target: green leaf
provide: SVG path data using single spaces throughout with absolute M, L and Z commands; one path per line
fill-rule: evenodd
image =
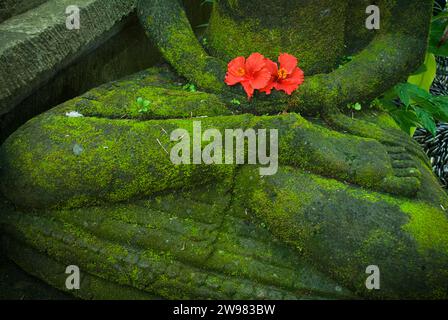
M 362 109 L 362 105 L 359 103 L 354 103 L 352 104 L 348 104 L 347 106 L 348 108 L 353 110 L 360 111 Z
M 395 89 L 401 101 L 408 107 L 410 106 L 412 102 L 417 99 L 429 101 L 432 97 L 432 95 L 428 92 L 414 84 L 408 83 L 402 83 L 395 86 Z
M 396 92 L 402 103 L 406 105 L 407 107 L 409 106 L 411 102 L 411 98 L 409 92 L 409 87 L 405 84 L 398 84 L 395 88 Z
M 137 99 L 137 103 L 140 105 L 142 105 L 143 101 L 143 98 L 139 97 Z
M 183 88 L 184 90 L 192 92 L 196 92 L 197 90 L 196 91 L 196 86 L 194 84 L 188 83 L 184 85 Z
M 436 124 L 433 117 L 426 111 L 420 108 L 416 108 L 416 114 L 418 119 L 422 126 L 430 132 L 431 132 L 434 137 L 436 134 Z
M 437 15 L 437 16 L 432 19 L 432 22 L 435 22 L 442 19 L 448 18 L 448 12 L 441 12 L 441 13 Z
M 235 98 L 231 100 L 231 103 L 235 105 L 241 105 L 241 104 L 240 100 L 239 100 Z
M 214 2 L 214 0 L 203 0 L 201 4 L 202 7 L 204 4 L 213 4 Z
M 396 105 L 393 100 L 387 99 L 380 99 L 381 106 L 389 113 L 401 129 L 411 136 L 413 136 L 417 127 L 421 126 L 418 118 L 413 108 L 404 108 Z
M 429 92 L 431 86 L 435 78 L 437 69 L 437 65 L 435 57 L 433 53 L 427 53 L 424 64 L 426 70 L 416 75 L 412 75 L 408 78 L 408 82 L 417 86 L 428 92 Z
M 434 96 L 426 90 L 413 83 L 402 83 L 397 85 L 393 88 L 395 93 L 401 100 L 406 107 L 395 104 L 395 96 L 390 91 L 379 100 L 383 109 L 389 113 L 403 130 L 412 135 L 417 127 L 424 127 L 434 135 L 436 132 L 436 121 L 443 121 L 448 122 L 448 97 L 442 96 Z
M 150 103 L 150 101 L 146 100 L 143 102 L 143 106 L 145 107 L 149 107 Z
M 431 25 L 430 38 L 428 51 L 438 56 L 443 56 L 448 57 L 448 41 L 443 45 L 439 47 L 439 43 L 443 36 L 446 29 L 448 25 L 448 20 L 445 16 L 438 19 L 435 19 Z
M 436 96 L 432 98 L 433 108 L 434 109 L 433 114 L 436 119 L 441 121 L 448 122 L 448 96 Z

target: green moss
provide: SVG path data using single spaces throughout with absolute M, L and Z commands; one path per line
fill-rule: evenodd
M 359 8 L 363 7 L 362 3 L 341 5 L 338 1 L 326 2 L 326 9 L 307 2 L 295 2 L 288 5 L 281 1 L 271 1 L 257 5 L 257 10 L 253 10 L 253 3 L 239 2 L 218 1 L 214 6 L 207 35 L 210 51 L 215 57 L 208 56 L 196 39 L 181 7 L 173 1 L 161 3 L 155 8 L 142 5 L 139 11 L 147 32 L 155 41 L 165 57 L 179 73 L 204 89 L 216 92 L 223 92 L 227 89 L 223 83 L 227 62 L 239 55 L 247 56 L 254 52 L 260 52 L 271 58 L 275 58 L 281 52 L 288 52 L 300 58 L 302 66 L 308 76 L 303 86 L 294 94 L 289 103 L 290 110 L 311 114 L 328 113 L 353 102 L 362 102 L 374 99 L 396 83 L 402 80 L 418 67 L 424 56 L 431 12 L 431 1 L 424 2 L 413 0 L 403 4 L 396 1 L 383 1 L 379 3 L 382 16 L 382 27 L 380 32 L 370 31 L 377 36 L 368 46 L 364 39 L 372 39 L 371 35 L 365 37 L 366 29 L 361 27 L 351 28 L 353 24 L 362 20 L 359 13 L 353 15 Z M 321 72 L 330 72 L 344 54 L 345 48 L 354 51 L 364 48 L 356 53 L 353 60 L 345 66 L 325 75 L 309 76 Z M 274 106 L 256 102 L 251 105 L 251 111 L 262 113 L 283 111 L 284 105 Z M 419 32 L 414 32 L 417 25 Z
M 402 227 L 404 230 L 410 233 L 417 242 L 420 250 L 427 251 L 439 250 L 448 255 L 448 221 L 446 213 L 442 210 L 431 207 L 423 203 L 411 203 L 407 202 L 400 206 L 401 210 L 409 215 L 410 219 L 409 223 Z
M 211 116 L 231 114 L 222 99 L 215 95 L 202 92 L 188 92 L 182 89 L 183 79 L 177 78 L 168 68 L 152 68 L 128 78 L 101 86 L 90 91 L 59 106 L 56 113 L 61 115 L 67 112 L 76 111 L 85 116 L 115 119 L 135 119 L 139 120 L 177 118 L 188 118 L 200 116 Z M 149 101 L 148 111 L 144 113 L 140 112 L 141 107 L 137 101 L 138 97 Z
M 341 57 L 344 49 L 344 18 L 346 11 L 346 5 L 336 1 L 326 1 L 324 8 L 305 1 L 297 1 L 290 3 L 276 0 L 257 4 L 256 14 L 254 13 L 253 2 L 241 2 L 235 3 L 223 0 L 216 3 L 212 13 L 207 34 L 210 52 L 215 56 L 227 62 L 238 56 L 248 57 L 252 52 L 259 52 L 276 61 L 280 53 L 286 52 L 294 55 L 299 58 L 301 66 L 308 75 L 330 71 Z M 323 34 L 321 30 L 327 30 Z
M 301 255 L 317 267 L 321 266 L 335 278 L 358 294 L 379 298 L 428 297 L 437 298 L 444 289 L 440 285 L 447 275 L 445 267 L 448 255 L 446 249 L 446 216 L 441 209 L 427 204 L 418 204 L 346 185 L 337 181 L 326 179 L 283 166 L 276 176 L 257 179 L 255 170 L 246 168 L 238 179 L 236 201 L 242 203 L 261 221 L 265 222 L 272 233 L 298 250 Z M 382 288 L 381 292 L 370 292 L 365 289 L 365 268 L 372 264 L 381 266 Z M 421 244 L 424 240 L 427 247 L 422 251 Z M 442 226 L 435 228 L 436 222 Z
M 182 128 L 189 132 L 191 145 L 193 141 L 193 119 L 139 121 L 88 117 L 70 118 L 55 109 L 50 113 L 35 119 L 10 138 L 2 149 L 1 153 L 5 166 L 3 186 L 6 194 L 22 205 L 42 207 L 60 205 L 74 207 L 106 201 L 118 202 L 159 192 L 223 179 L 232 175 L 235 165 L 186 165 L 176 166 L 171 163 L 169 152 L 176 142 L 170 141 L 170 133 L 176 129 Z M 249 115 L 201 118 L 202 131 L 212 128 L 220 130 L 223 136 L 226 129 L 256 129 L 279 130 L 279 164 L 293 165 L 303 169 L 378 190 L 383 190 L 383 180 L 393 175 L 386 149 L 377 142 L 343 134 L 312 124 L 296 114 L 256 117 Z M 408 190 L 394 185 L 387 192 L 404 192 Z M 41 135 L 37 145 L 31 142 L 36 134 Z M 15 192 L 23 185 L 28 191 L 24 193 Z M 75 153 L 73 147 L 79 147 L 82 152 Z
M 350 291 L 336 292 L 336 282 L 362 296 L 396 298 L 446 297 L 447 261 L 446 216 L 437 206 L 446 199 L 426 167 L 418 163 L 423 174 L 420 193 L 413 200 L 372 192 L 380 190 L 411 196 L 418 186 L 398 186 L 386 191 L 380 183 L 390 176 L 390 164 L 385 147 L 377 142 L 335 132 L 309 122 L 296 114 L 257 117 L 249 115 L 227 116 L 224 77 L 226 62 L 207 55 L 197 41 L 178 1 L 166 0 L 151 6 L 140 0 L 139 14 L 147 32 L 178 73 L 204 89 L 218 94 L 184 92 L 176 83 L 185 82 L 163 68 L 147 70 L 133 77 L 97 88 L 30 121 L 10 138 L 1 149 L 2 191 L 19 207 L 32 207 L 23 212 L 18 209 L 1 217 L 6 237 L 25 244 L 31 257 L 36 253 L 63 264 L 77 263 L 87 275 L 102 279 L 86 289 L 86 297 L 116 286 L 172 299 L 194 299 L 340 297 L 350 296 Z M 390 1 L 380 2 L 386 19 L 383 31 L 349 63 L 331 73 L 311 76 L 289 102 L 290 110 L 324 114 L 328 121 L 382 141 L 389 135 L 377 126 L 331 114 L 340 106 L 353 101 L 361 102 L 375 97 L 417 67 L 424 50 L 430 14 L 430 1 L 413 0 L 405 2 Z M 286 11 L 284 0 L 257 3 L 257 10 L 253 10 L 253 3 L 240 1 L 218 1 L 209 28 L 210 51 L 225 60 L 257 50 L 274 59 L 281 51 L 297 54 L 306 73 L 329 72 L 343 54 L 349 8 L 336 1 L 327 1 L 334 15 L 322 22 L 322 8 L 308 1 L 290 2 Z M 192 116 L 211 116 L 202 120 L 203 129 L 257 128 L 278 129 L 280 134 L 280 171 L 276 176 L 261 178 L 255 166 L 173 166 L 164 150 L 172 146 L 168 133 L 180 127 L 192 132 Z M 381 265 L 384 288 L 378 292 L 365 292 L 365 267 L 370 264 Z M 285 100 L 272 95 L 272 103 L 256 99 L 244 112 L 271 113 L 285 109 Z M 37 267 L 40 277 L 51 283 L 56 271 L 42 264 Z M 139 96 L 152 102 L 148 115 L 139 114 L 136 101 Z M 64 114 L 71 111 L 81 112 L 85 118 L 69 118 Z
M 184 10 L 179 2 L 175 1 L 170 1 L 160 2 L 155 6 L 142 1 L 138 10 L 140 18 L 146 32 L 154 41 L 164 57 L 176 70 L 180 74 L 195 84 L 200 88 L 215 92 L 222 92 L 226 87 L 223 81 L 225 74 L 226 64 L 215 58 L 209 57 L 199 43 L 193 32 Z
M 271 236 L 267 233 L 262 237 L 265 241 L 246 239 L 244 234 L 236 232 L 244 227 L 252 232 L 256 231 L 241 221 L 230 219 L 223 220 L 226 206 L 200 206 L 197 202 L 186 206 L 184 200 L 190 196 L 188 191 L 173 202 L 170 196 L 162 196 L 162 205 L 168 203 L 177 207 L 179 213 L 191 212 L 186 219 L 172 211 L 162 212 L 155 210 L 156 200 L 149 205 L 144 201 L 129 205 L 40 212 L 35 216 L 26 214 L 3 217 L 8 223 L 8 237 L 19 238 L 33 248 L 38 249 L 54 258 L 79 265 L 83 274 L 96 275 L 123 286 L 131 286 L 137 289 L 155 293 L 166 298 L 248 298 L 256 296 L 260 298 L 281 298 L 294 297 L 299 294 L 316 294 L 331 295 L 335 285 L 314 271 L 298 263 L 288 249 L 271 241 L 266 242 Z M 212 225 L 201 223 L 197 220 L 203 215 L 216 220 Z M 39 269 L 39 276 L 46 280 L 53 275 L 45 269 Z M 80 294 L 87 295 L 94 288 L 82 286 Z M 155 228 L 145 231 L 142 226 L 150 222 Z M 200 229 L 200 239 L 195 235 L 194 228 Z M 223 198 L 222 194 L 216 193 L 217 203 Z M 302 277 L 301 271 L 308 276 Z

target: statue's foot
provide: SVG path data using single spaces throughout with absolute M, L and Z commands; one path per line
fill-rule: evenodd
M 288 145 L 292 146 L 291 150 L 279 150 L 287 153 L 286 160 L 282 162 L 298 166 L 316 173 L 378 191 L 409 197 L 414 196 L 420 188 L 420 180 L 421 176 L 417 162 L 403 147 L 385 145 L 375 140 L 337 132 L 310 123 L 306 120 L 297 116 L 297 125 L 295 129 L 295 133 Z M 288 158 L 294 160 L 288 162 Z
M 381 189 L 390 193 L 409 197 L 413 197 L 419 191 L 421 184 L 421 174 L 416 163 L 403 147 L 388 147 L 388 153 L 392 161 L 393 175 L 385 177 L 381 186 Z
M 335 113 L 324 116 L 326 122 L 332 127 L 340 131 L 348 132 L 355 135 L 376 140 L 386 145 L 394 146 L 398 146 L 403 148 L 412 154 L 427 162 L 427 156 L 418 144 L 407 134 L 398 128 L 388 127 L 380 127 L 378 124 L 360 119 L 353 119 L 341 113 Z

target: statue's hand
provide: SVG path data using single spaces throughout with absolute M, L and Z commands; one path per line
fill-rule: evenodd
M 224 81 L 226 75 L 227 67 L 225 62 L 217 58 L 210 56 L 204 56 L 202 60 L 202 65 L 196 67 L 196 72 L 192 73 L 190 72 L 187 77 L 198 86 L 201 90 L 217 94 L 219 94 L 229 90 Z
M 324 74 L 311 76 L 306 78 L 304 83 L 298 87 L 299 88 L 290 95 L 289 95 L 282 91 L 277 91 L 273 90 L 268 96 L 264 93 L 257 93 L 254 97 L 252 103 L 255 104 L 251 107 L 259 114 L 277 114 L 286 111 L 300 113 L 305 115 L 314 116 L 324 114 L 333 110 L 337 105 L 331 103 L 330 99 L 327 98 L 332 96 L 332 89 Z
M 239 113 L 258 113 L 278 113 L 279 103 L 283 103 L 286 104 L 286 96 L 277 92 L 273 92 L 273 94 L 269 96 L 263 93 L 256 93 L 252 99 L 248 99 L 247 95 L 244 90 L 241 84 L 230 86 L 225 83 L 225 79 L 228 68 L 227 63 L 215 57 L 207 56 L 205 59 L 205 64 L 203 74 L 192 77 L 190 80 L 194 82 L 198 87 L 201 90 L 219 95 L 224 99 L 229 107 Z M 276 105 L 276 108 L 270 107 Z

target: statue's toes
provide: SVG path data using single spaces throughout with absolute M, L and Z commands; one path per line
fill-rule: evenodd
M 391 176 L 393 177 L 388 177 L 383 180 L 382 187 L 383 191 L 393 194 L 408 197 L 414 197 L 418 192 L 420 188 L 421 184 L 419 179 L 414 177 L 403 177 Z
M 416 156 L 426 162 L 428 159 L 425 153 L 416 141 L 415 141 L 409 136 L 398 130 L 390 129 L 386 131 L 386 136 L 382 139 L 380 141 L 389 146 L 396 146 L 396 150 L 397 149 L 401 151 L 396 153 L 411 154 Z
M 404 148 L 398 147 L 388 147 L 388 154 L 391 160 L 393 171 L 393 175 L 386 177 L 382 182 L 382 189 L 385 191 L 393 194 L 411 197 L 415 196 L 420 189 L 421 185 L 421 179 L 422 175 L 415 160 L 413 160 L 411 155 L 408 154 Z
M 400 148 L 395 148 L 393 149 L 389 149 L 388 152 L 392 160 L 392 166 L 394 170 L 395 176 L 400 177 L 412 177 L 417 178 L 419 181 L 421 177 L 421 173 L 418 167 L 416 161 L 412 159 L 412 158 L 404 149 Z

